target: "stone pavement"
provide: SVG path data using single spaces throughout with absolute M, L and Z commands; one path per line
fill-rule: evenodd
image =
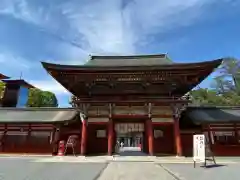
M 210 166 L 206 168 L 198 166 L 194 169 L 192 164 L 161 164 L 160 166 L 170 173 L 174 174 L 174 176 L 178 178 L 175 179 L 182 180 L 230 180 L 238 180 L 240 179 L 239 174 L 240 165 L 239 163 L 236 163 L 232 164 L 222 164 L 217 167 Z
M 31 157 L 32 158 L 0 158 L 0 180 L 80 180 L 78 179 L 85 180 L 95 180 L 107 166 L 107 163 L 37 163 L 35 158 Z
M 234 180 L 238 180 L 239 178 L 240 161 L 234 162 L 234 159 L 221 159 L 222 163 L 219 161 L 216 162 L 222 166 L 211 168 L 203 168 L 198 164 L 196 168 L 193 168 L 192 158 L 181 158 L 167 157 L 161 158 L 161 163 L 158 157 L 113 157 L 109 156 L 85 157 L 39 157 L 18 157 L 0 157 L 0 179 L 9 180 L 73 180 L 77 179 L 90 180 L 136 180 L 134 179 L 141 180 L 155 179 L 166 180 L 210 180 L 214 179 L 223 180 L 229 179 Z M 162 163 L 166 161 L 168 163 Z M 178 162 L 173 162 L 177 160 Z M 179 163 L 184 161 L 184 163 Z
M 51 162 L 79 163 L 98 162 L 104 163 L 111 162 L 154 162 L 160 164 L 166 164 L 170 163 L 175 164 L 185 164 L 183 163 L 189 164 L 193 164 L 193 162 L 192 158 L 176 157 L 166 157 L 146 156 L 94 156 L 90 157 L 78 156 L 77 157 L 73 156 L 57 156 L 53 157 L 37 157 L 35 161 L 38 162 L 46 162 L 44 163 Z M 231 158 L 227 159 L 228 158 L 216 158 L 217 163 L 236 163 L 240 162 L 240 160 L 238 159 Z
M 135 162 L 111 162 L 107 167 L 102 173 L 98 179 L 99 180 L 175 180 L 175 177 L 173 176 L 165 170 L 158 165 L 151 162 L 143 162 L 139 163 Z

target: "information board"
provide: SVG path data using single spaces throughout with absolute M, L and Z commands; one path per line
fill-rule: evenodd
M 201 162 L 205 162 L 205 136 L 202 134 L 197 134 L 199 135 L 194 135 L 193 138 L 193 158 L 194 162 L 198 161 Z

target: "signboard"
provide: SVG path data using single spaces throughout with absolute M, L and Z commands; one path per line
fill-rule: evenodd
M 203 162 L 205 162 L 205 136 L 202 134 L 197 134 L 199 135 L 194 135 L 193 138 L 193 158 L 194 162 L 198 161 Z

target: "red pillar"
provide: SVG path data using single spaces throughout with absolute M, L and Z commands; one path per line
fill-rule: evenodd
M 153 139 L 154 138 L 153 135 L 153 127 L 151 119 L 149 118 L 147 121 L 146 126 L 147 126 L 146 130 L 147 129 L 148 148 L 149 155 L 153 155 L 154 154 Z
M 112 119 L 109 119 L 108 128 L 108 155 L 111 156 L 113 152 L 113 140 L 114 136 L 113 138 L 114 134 L 114 124 Z
M 175 118 L 174 121 L 174 132 L 175 138 L 176 154 L 178 156 L 182 156 L 182 147 L 180 133 L 179 123 L 179 119 Z
M 87 124 L 86 120 L 83 120 L 82 123 L 81 139 L 81 155 L 85 155 L 86 151 L 87 141 Z

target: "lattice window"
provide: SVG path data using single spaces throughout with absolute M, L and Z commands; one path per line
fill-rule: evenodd
M 214 140 L 215 143 L 218 144 L 236 144 L 235 132 L 233 131 L 215 131 L 217 132 L 213 132 Z
M 51 136 L 51 132 L 49 131 L 35 131 L 31 132 L 31 135 L 29 139 L 30 139 L 30 143 L 38 146 L 44 144 L 50 144 Z
M 6 133 L 5 140 L 6 145 L 16 146 L 23 145 L 26 143 L 28 132 L 14 131 L 9 131 Z
M 140 123 L 118 123 L 120 124 L 116 124 L 115 127 L 116 132 L 121 133 L 136 132 L 143 132 L 144 130 L 144 124 Z

